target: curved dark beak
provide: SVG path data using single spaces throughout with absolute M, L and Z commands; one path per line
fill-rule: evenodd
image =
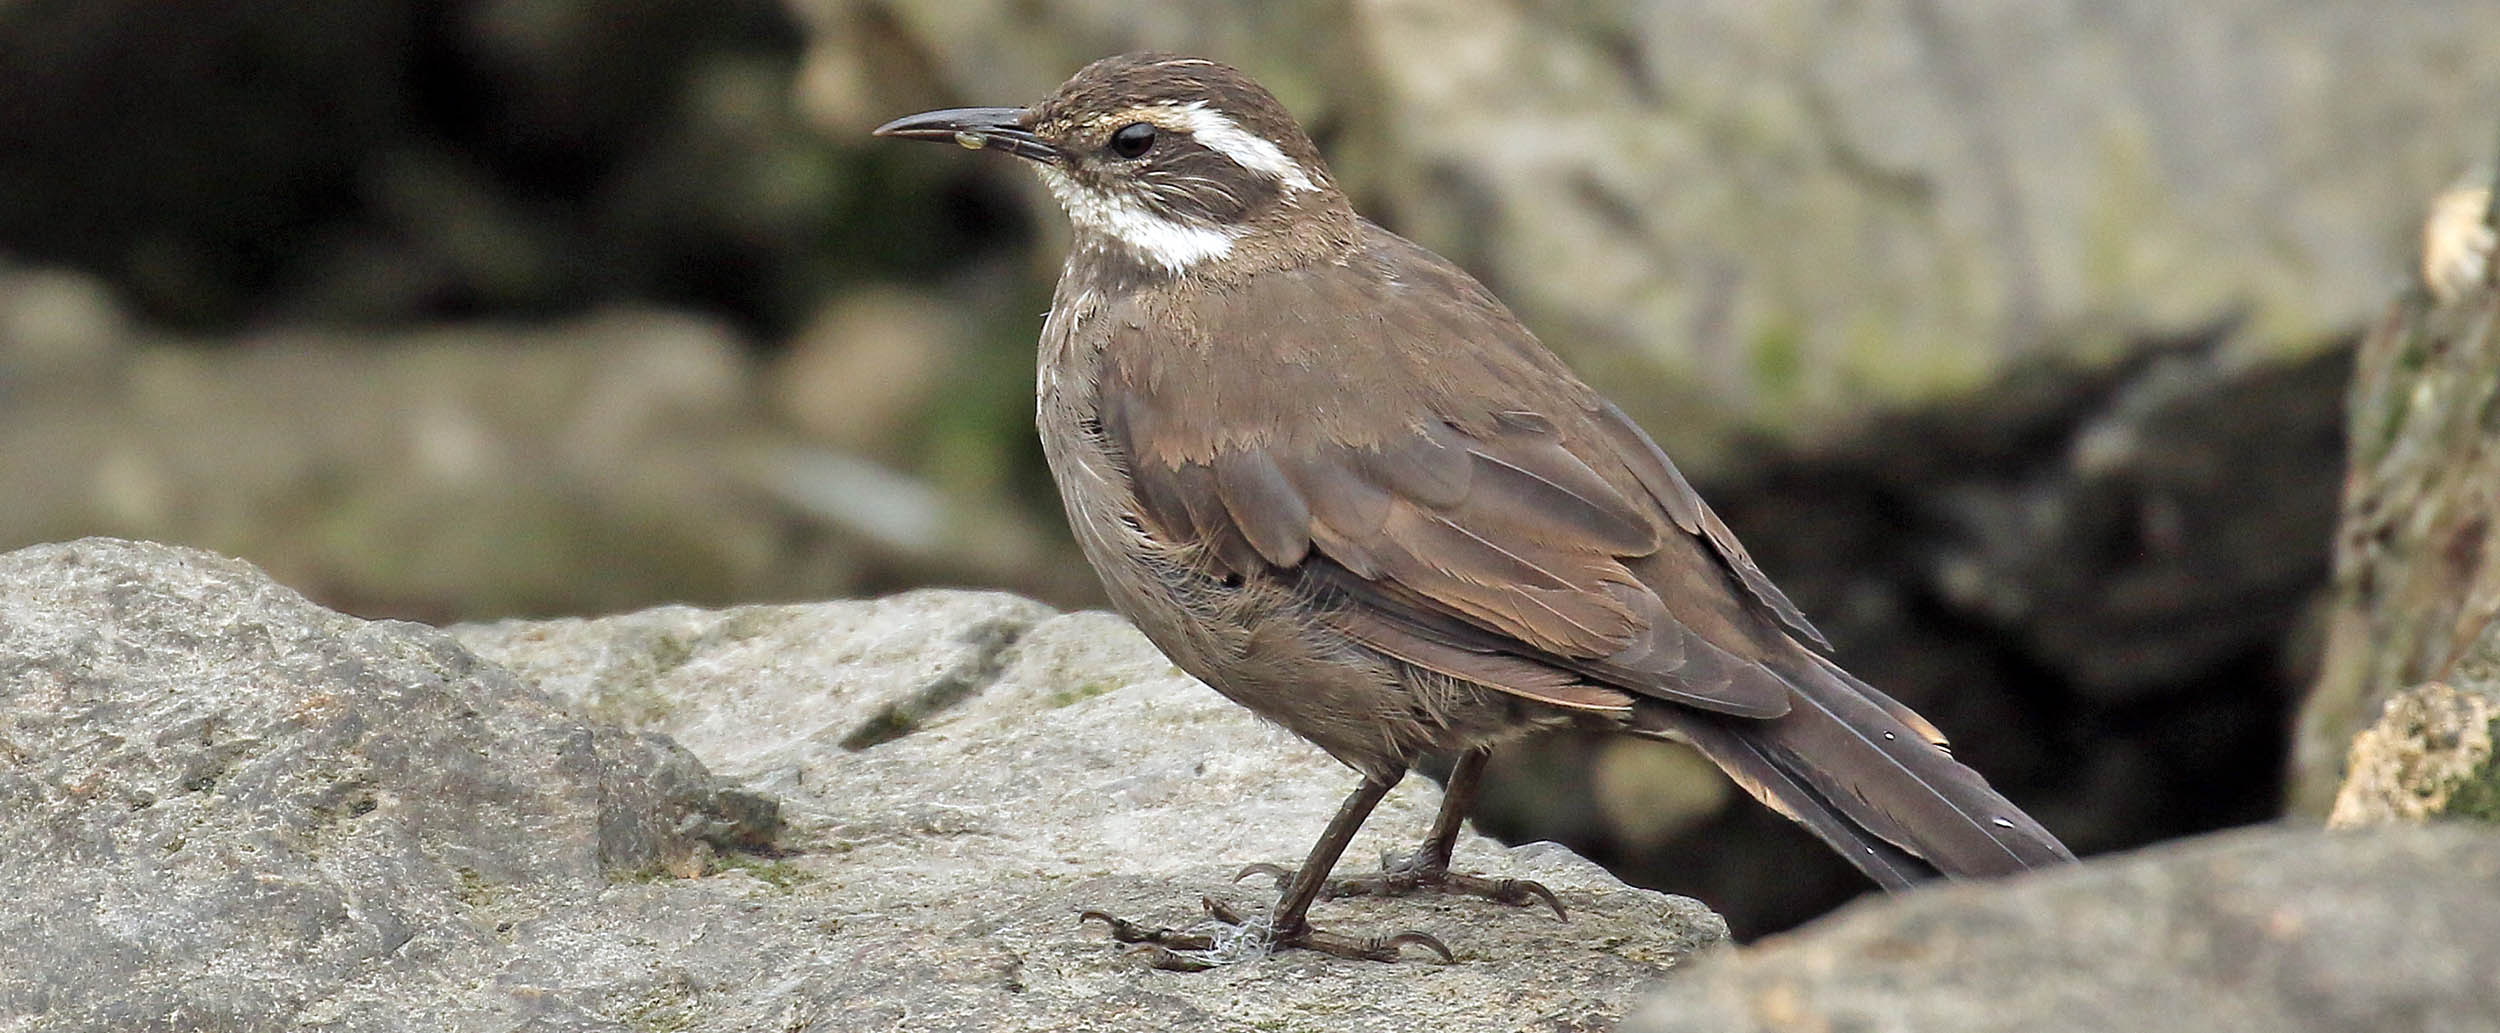
M 1047 162 L 1059 161 L 1059 152 L 1025 126 L 1029 109 L 1000 107 L 994 108 L 961 108 L 932 111 L 896 119 L 875 129 L 874 135 L 908 139 L 952 141 L 969 149 L 993 148 L 1031 160 Z

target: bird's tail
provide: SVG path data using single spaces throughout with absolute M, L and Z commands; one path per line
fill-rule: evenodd
M 1940 874 L 1957 877 L 1991 877 L 2075 859 L 2052 834 L 1988 786 L 1980 774 L 1954 760 L 1937 730 L 1917 714 L 1800 646 L 1771 666 L 1793 688 L 1790 713 L 1770 720 L 1724 717 L 1672 706 L 1644 707 L 1633 716 L 1634 731 L 1692 744 L 1762 802 L 1799 823 L 1889 890 Z

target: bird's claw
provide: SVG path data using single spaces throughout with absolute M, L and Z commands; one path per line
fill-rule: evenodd
M 1256 937 L 1262 953 L 1285 949 L 1305 949 L 1347 959 L 1386 962 L 1400 961 L 1404 947 L 1422 947 L 1437 955 L 1441 964 L 1455 963 L 1455 954 L 1437 937 L 1413 930 L 1385 936 L 1351 936 L 1305 926 L 1281 936 L 1253 925 L 1232 907 L 1211 897 L 1202 897 L 1201 904 L 1209 919 Z M 1102 921 L 1116 941 L 1138 946 L 1132 953 L 1156 969 L 1185 972 L 1204 972 L 1228 961 L 1219 936 L 1140 924 L 1089 908 L 1079 913 L 1079 921 Z
M 1244 866 L 1233 876 L 1232 881 L 1237 883 L 1253 874 L 1263 874 L 1271 876 L 1275 881 L 1279 890 L 1283 890 L 1295 873 L 1293 869 L 1267 862 L 1255 862 Z
M 1218 963 L 1202 956 L 1184 955 L 1158 945 L 1145 945 L 1131 952 L 1151 967 L 1159 970 L 1190 973 L 1208 971 L 1216 967 Z
M 1098 920 L 1106 923 L 1113 938 L 1122 943 L 1150 945 L 1156 950 L 1169 955 L 1171 948 L 1186 950 L 1211 950 L 1214 946 L 1214 937 L 1204 934 L 1190 933 L 1167 927 L 1148 927 L 1096 910 L 1086 910 L 1079 913 L 1079 921 Z
M 1386 962 L 1399 961 L 1404 946 L 1421 946 L 1437 954 L 1441 964 L 1455 963 L 1454 953 L 1439 939 L 1426 933 L 1411 931 L 1385 936 L 1355 937 L 1306 928 L 1299 933 L 1282 941 L 1278 945 L 1312 950 L 1347 959 Z
M 1238 927 L 1247 926 L 1247 922 L 1241 915 L 1227 904 L 1210 896 L 1201 896 L 1201 907 L 1210 918 L 1227 925 Z
M 1496 902 L 1516 906 L 1540 901 L 1551 909 L 1559 921 L 1568 921 L 1567 909 L 1554 892 L 1537 881 L 1508 878 L 1487 880 L 1478 876 L 1454 875 L 1449 877 L 1452 881 L 1465 880 L 1476 883 L 1491 882 L 1490 890 L 1478 893 Z M 1478 892 L 1470 889 L 1461 892 Z
M 1329 899 L 1363 896 L 1390 897 L 1406 896 L 1428 889 L 1439 892 L 1475 896 L 1512 906 L 1542 903 L 1554 913 L 1559 921 L 1568 921 L 1568 909 L 1552 890 L 1533 880 L 1488 877 L 1452 872 L 1444 865 L 1419 863 L 1414 857 L 1387 857 L 1377 874 L 1331 880 L 1323 889 L 1322 896 Z M 1244 867 L 1235 880 L 1256 872 L 1274 874 L 1281 885 L 1293 873 L 1276 865 L 1261 863 Z

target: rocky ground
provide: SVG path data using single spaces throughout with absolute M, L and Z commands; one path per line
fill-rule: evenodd
M 1191 975 L 1155 971 L 1076 916 L 1094 907 L 1149 923 L 1192 924 L 1204 893 L 1256 909 L 1273 890 L 1228 878 L 1243 861 L 1297 859 L 1350 785 L 1342 769 L 1178 674 L 1124 623 L 995 594 L 924 592 L 868 603 L 647 612 L 613 619 L 455 628 L 357 620 L 318 608 L 244 564 L 194 551 L 97 539 L 0 556 L 0 886 L 0 1030 L 1127 1030 L 1584 1030 L 1610 1024 L 1659 976 L 1725 939 L 1725 925 L 1698 902 L 1630 888 L 1563 849 L 1466 841 L 1461 863 L 1545 881 L 1572 917 L 1475 901 L 1329 902 L 1323 919 L 1349 931 L 1430 930 L 1459 960 L 1380 965 L 1297 954 Z M 1370 858 L 1420 835 L 1438 798 L 1418 778 L 1389 798 L 1349 857 Z
M 1192 923 L 1200 893 L 1255 908 L 1267 893 L 1227 877 L 1241 861 L 1295 859 L 1347 785 L 1341 768 L 1176 673 L 1122 621 L 988 593 L 920 592 L 872 602 L 649 611 L 602 619 L 431 628 L 324 611 L 243 563 L 191 550 L 92 538 L 0 555 L 0 885 L 0 1030 L 1349 1030 L 1930 1030 L 2492 1029 L 2500 990 L 2500 833 L 2474 827 L 2246 831 L 1999 884 L 1941 887 L 1871 902 L 1777 940 L 1731 952 L 1723 922 L 1697 901 L 1630 888 L 1557 846 L 1464 842 L 1461 865 L 1543 880 L 1570 906 L 1570 920 L 1474 900 L 1327 901 L 1322 921 L 1353 931 L 1429 930 L 1458 957 L 1383 965 L 1288 953 L 1190 974 L 1156 971 L 1076 915 L 1095 907 L 1150 922 Z M 1416 778 L 1384 804 L 1349 858 L 1400 848 L 1428 820 L 1436 794 Z
M 2001 885 L 1949 887 L 1865 902 L 1798 931 L 1669 976 L 1623 1033 L 1743 1033 L 1803 1030 L 1914 1031 L 2280 1031 L 2486 1031 L 2500 1028 L 2500 855 L 2500 835 L 2488 826 L 2393 827 L 2346 835 L 2283 827 L 2223 833 Z

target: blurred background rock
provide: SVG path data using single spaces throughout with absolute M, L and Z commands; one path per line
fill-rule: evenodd
M 2291 714 L 2312 676 L 2342 460 L 2341 406 L 2352 340 L 2407 275 L 2421 201 L 2485 152 L 2500 70 L 2500 7 L 2473 1 L 1991 4 L 1982 0 L 1170 3 L 1095 0 L 0 0 L 0 548 L 102 532 L 236 553 L 351 612 L 437 621 L 872 594 L 928 583 L 1008 587 L 1066 607 L 1094 604 L 1029 432 L 1031 347 L 1066 230 L 1010 164 L 870 141 L 868 127 L 909 110 L 1035 99 L 1091 57 L 1146 46 L 1202 52 L 1248 68 L 1305 118 L 1364 211 L 1469 266 L 1673 451 L 1860 673 L 1936 718 L 1973 762 L 2082 850 L 2106 850 L 2280 814 Z M 1703 897 L 1747 935 L 1792 924 L 1864 888 L 1840 863 L 1672 749 L 1548 740 L 1514 750 L 1483 820 L 1500 835 L 1564 838 L 1635 880 Z

